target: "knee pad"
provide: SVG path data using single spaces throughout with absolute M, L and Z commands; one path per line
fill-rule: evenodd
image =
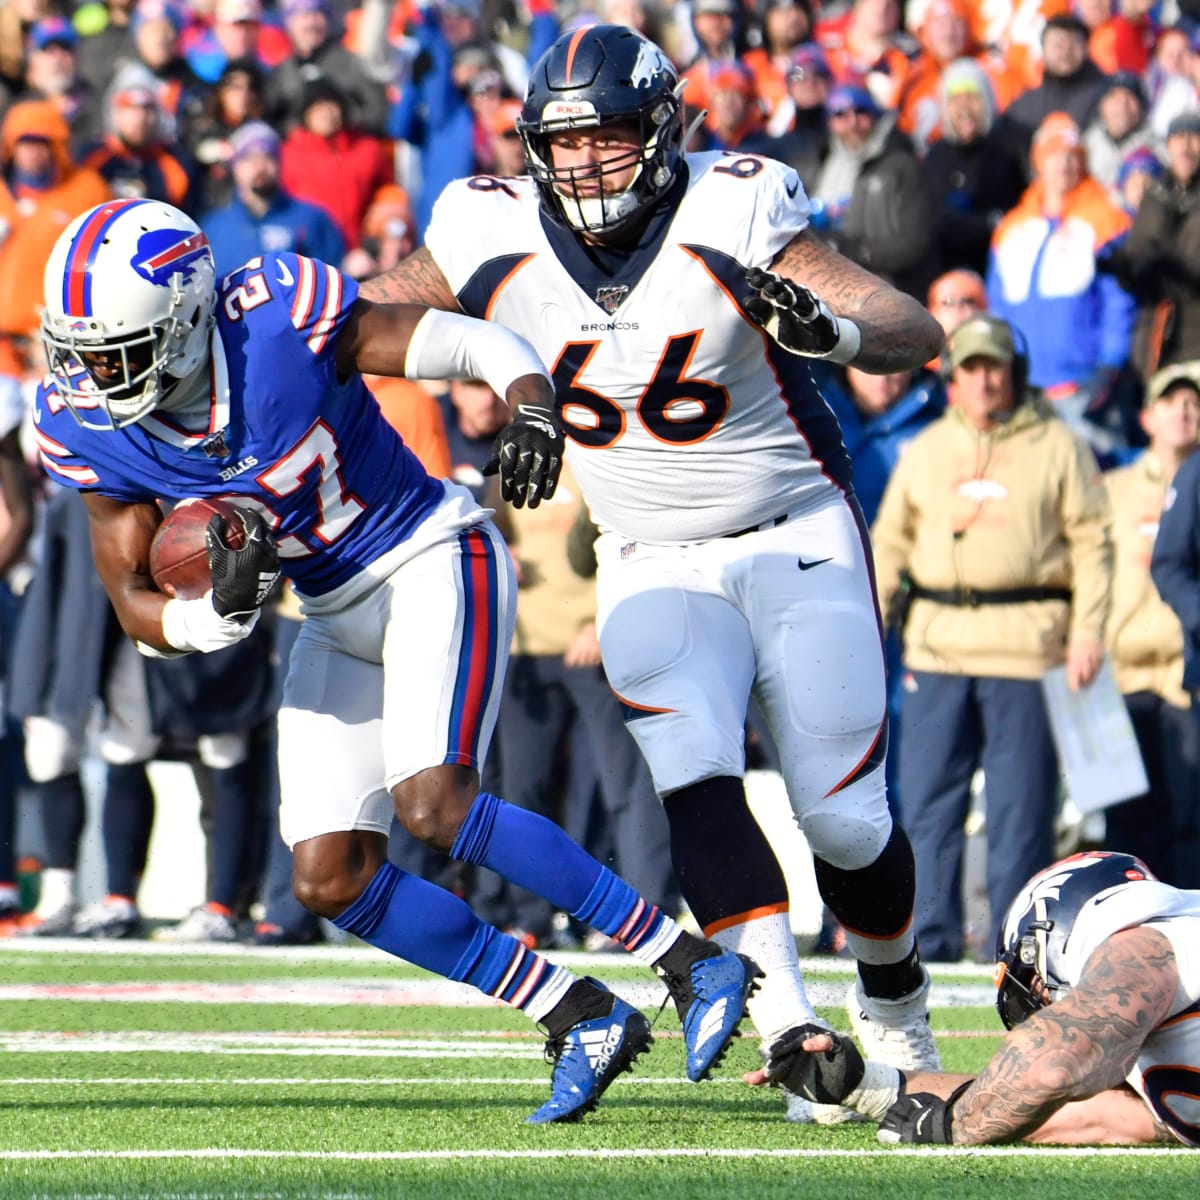
M 128 726 L 111 720 L 99 738 L 99 752 L 104 762 L 114 765 L 125 765 L 149 762 L 159 750 L 160 738 L 144 727 Z
M 32 716 L 24 721 L 24 751 L 26 770 L 32 783 L 45 783 L 78 771 L 82 757 L 83 739 L 82 730 L 73 729 L 51 718 Z
M 860 870 L 874 863 L 887 845 L 893 829 L 893 822 L 886 800 L 883 770 L 877 770 L 832 795 L 809 803 L 800 820 L 800 826 L 815 856 L 842 870 Z

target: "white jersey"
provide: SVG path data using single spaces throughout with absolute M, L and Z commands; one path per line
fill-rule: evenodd
M 1200 891 L 1181 891 L 1156 881 L 1137 881 L 1102 893 L 1087 904 L 1075 922 L 1065 953 L 1064 976 L 1073 987 L 1077 982 L 1090 955 L 1106 938 L 1123 929 L 1147 924 L 1168 938 L 1173 947 L 1180 986 L 1167 1018 L 1147 1040 L 1127 1080 L 1160 1120 L 1183 1142 L 1200 1147 Z
M 477 177 L 449 184 L 435 206 L 425 243 L 468 315 L 497 321 L 527 338 L 551 370 L 568 439 L 568 458 L 599 526 L 630 541 L 666 545 L 702 541 L 825 505 L 850 486 L 849 463 L 836 419 L 816 388 L 805 359 L 782 350 L 742 312 L 737 301 L 748 293 L 745 269 L 765 266 L 808 223 L 809 204 L 796 171 L 772 159 L 711 151 L 687 157 L 678 203 L 652 220 L 636 249 L 621 256 L 601 248 L 588 254 L 573 234 L 544 216 L 533 180 Z

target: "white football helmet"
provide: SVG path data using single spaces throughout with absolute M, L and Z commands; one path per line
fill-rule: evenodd
M 134 423 L 160 405 L 175 382 L 190 375 L 208 359 L 216 298 L 215 264 L 207 238 L 191 218 L 167 203 L 140 199 L 115 199 L 89 209 L 66 228 L 51 252 L 44 274 L 45 302 L 40 336 L 58 391 L 78 422 L 85 427 L 112 430 Z

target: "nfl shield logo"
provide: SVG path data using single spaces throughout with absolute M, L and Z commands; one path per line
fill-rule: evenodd
M 229 456 L 229 451 L 226 440 L 226 430 L 222 429 L 202 440 L 200 446 L 205 456 L 210 458 L 225 457 Z
M 630 290 L 627 285 L 605 285 L 597 288 L 595 295 L 595 302 L 609 314 L 613 314 L 621 304 Z

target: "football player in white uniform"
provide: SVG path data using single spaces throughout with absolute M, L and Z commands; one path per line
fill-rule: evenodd
M 363 287 L 371 299 L 423 303 L 497 321 L 524 335 L 553 369 L 554 409 L 522 406 L 497 440 L 492 463 L 506 499 L 533 504 L 550 491 L 563 445 L 599 527 L 599 624 L 603 662 L 671 820 L 673 859 L 687 902 L 708 936 L 755 959 L 768 975 L 749 1008 L 766 1047 L 814 1017 L 797 964 L 783 873 L 745 802 L 743 730 L 749 696 L 754 693 L 779 748 L 791 804 L 815 855 L 820 893 L 845 928 L 860 971 L 850 1002 L 852 1021 L 872 1052 L 898 1066 L 937 1068 L 926 1012 L 928 981 L 911 933 L 914 870 L 911 847 L 887 810 L 883 766 L 887 740 L 883 656 L 865 533 L 837 423 L 813 382 L 808 360 L 822 357 L 883 373 L 917 367 L 940 352 L 942 331 L 922 306 L 830 249 L 807 229 L 809 204 L 797 173 L 779 161 L 718 151 L 686 156 L 679 77 L 660 49 L 624 26 L 597 25 L 561 36 L 535 66 L 518 125 L 532 176 L 516 178 L 473 177 L 450 184 L 438 200 L 423 250 Z
M 1200 892 L 1178 890 L 1156 880 L 1141 860 L 1122 853 L 1086 852 L 1055 863 L 1028 882 L 1007 910 L 997 944 L 997 1007 L 1009 1035 L 978 1077 L 937 1073 L 906 1073 L 862 1059 L 851 1041 L 819 1030 L 797 1031 L 752 1082 L 776 1081 L 823 1102 L 843 1102 L 880 1121 L 880 1142 L 978 1144 L 1018 1141 L 1064 1144 L 1132 1144 L 1160 1142 L 1200 1145 Z

